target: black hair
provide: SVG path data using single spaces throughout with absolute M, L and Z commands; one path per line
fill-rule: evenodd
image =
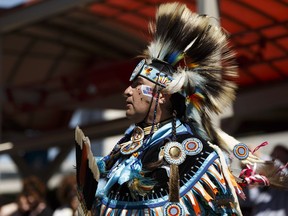
M 179 93 L 175 93 L 171 95 L 170 99 L 172 106 L 173 111 L 176 111 L 176 117 L 184 120 L 186 117 L 186 100 L 184 96 Z

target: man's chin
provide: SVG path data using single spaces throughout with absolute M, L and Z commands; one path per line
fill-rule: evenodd
M 133 113 L 131 113 L 127 111 L 126 110 L 126 114 L 127 120 L 128 118 L 131 122 L 136 123 L 138 123 L 143 121 L 143 119 L 138 116 L 137 116 Z
M 126 112 L 126 117 L 130 120 L 132 120 L 134 115 L 130 112 L 129 111 L 128 109 Z

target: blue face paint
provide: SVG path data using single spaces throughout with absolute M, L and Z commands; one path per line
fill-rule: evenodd
M 141 91 L 143 95 L 151 98 L 153 97 L 153 90 L 150 86 L 146 85 L 143 85 L 142 83 L 141 87 Z

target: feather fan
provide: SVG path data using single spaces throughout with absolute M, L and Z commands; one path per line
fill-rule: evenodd
M 82 214 L 80 215 L 89 215 L 95 198 L 95 193 L 97 188 L 99 177 L 99 170 L 97 164 L 93 155 L 91 149 L 89 138 L 85 136 L 81 129 L 78 126 L 75 131 L 76 151 L 76 177 L 77 181 L 78 197 L 80 204 L 78 209 Z

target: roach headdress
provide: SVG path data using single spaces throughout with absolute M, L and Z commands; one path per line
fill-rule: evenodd
M 178 3 L 161 4 L 156 14 L 156 22 L 149 23 L 149 28 L 152 36 L 152 40 L 143 54 L 144 58 L 135 69 L 130 80 L 132 80 L 138 75 L 143 76 L 148 79 L 163 87 L 163 91 L 170 94 L 177 93 L 181 93 L 186 99 L 186 117 L 195 119 L 209 136 L 209 131 L 205 125 L 205 121 L 210 121 L 208 113 L 214 113 L 219 114 L 225 106 L 229 105 L 234 98 L 236 85 L 233 81 L 237 75 L 237 67 L 234 60 L 234 54 L 230 49 L 227 38 L 227 34 L 220 28 L 211 24 L 209 16 L 199 15 L 190 11 L 185 5 Z

